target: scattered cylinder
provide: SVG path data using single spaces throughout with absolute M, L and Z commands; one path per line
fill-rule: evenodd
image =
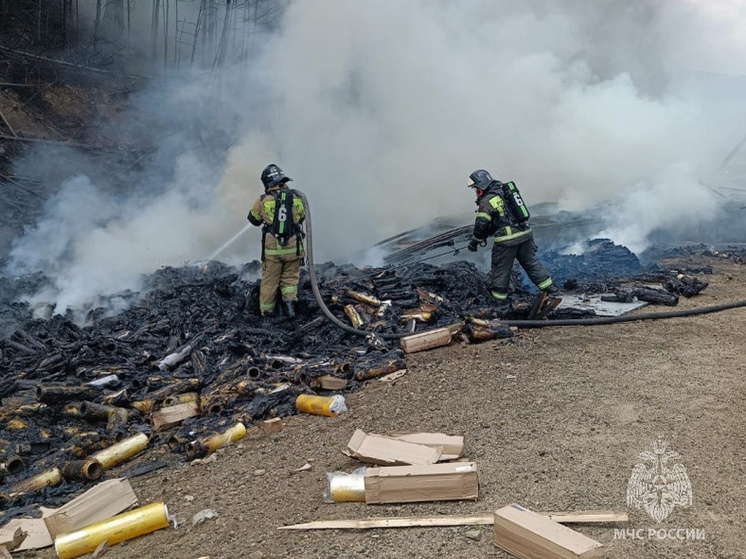
M 108 470 L 128 460 L 146 448 L 149 442 L 148 436 L 144 433 L 140 433 L 131 437 L 124 439 L 117 443 L 107 448 L 93 454 L 89 458 L 99 462 L 104 470 Z
M 68 481 L 74 481 L 95 480 L 100 479 L 104 472 L 104 468 L 98 460 L 91 459 L 85 460 L 77 460 L 64 463 L 60 468 L 61 473 L 63 478 Z
M 185 393 L 174 395 L 169 396 L 164 399 L 162 405 L 165 407 L 186 403 L 193 402 L 199 403 L 199 395 L 195 392 L 188 392 Z
M 145 414 L 150 413 L 154 410 L 155 406 L 155 400 L 151 399 L 145 399 L 147 400 L 142 400 L 131 402 L 130 406 L 134 409 L 140 412 Z
M 344 305 L 344 312 L 351 324 L 354 328 L 359 329 L 365 324 L 364 320 L 360 314 L 354 306 L 350 304 Z
M 3 463 L 0 463 L 0 476 L 10 475 L 14 475 L 18 473 L 24 469 L 25 465 L 25 461 L 21 458 L 16 456 L 7 457 Z
M 221 433 L 218 433 L 190 443 L 187 448 L 187 454 L 191 459 L 210 454 L 223 447 L 231 443 L 244 438 L 247 434 L 246 427 L 240 422 Z
M 362 360 L 355 365 L 355 372 L 354 376 L 355 380 L 361 381 L 379 377 L 389 374 L 402 369 L 406 368 L 406 361 L 402 358 L 391 358 L 380 360 L 374 358 L 367 360 Z
M 321 396 L 304 394 L 298 396 L 295 403 L 296 407 L 299 411 L 315 415 L 320 415 L 330 417 L 336 417 L 341 413 L 347 411 L 347 409 L 344 397 L 340 395 L 330 396 Z
M 337 472 L 327 473 L 327 486 L 324 495 L 324 501 L 337 503 L 342 502 L 365 502 L 364 468 L 351 473 Z
M 88 386 L 83 385 L 75 386 L 48 384 L 42 384 L 37 387 L 36 392 L 37 401 L 47 404 L 59 405 L 74 401 L 87 399 L 95 395 L 95 390 Z
M 10 495 L 12 497 L 37 491 L 47 487 L 51 487 L 57 485 L 63 481 L 63 479 L 59 468 L 52 468 L 33 477 L 18 483 L 11 488 Z
M 76 531 L 58 536 L 55 541 L 55 548 L 59 559 L 73 559 L 82 555 L 93 552 L 102 542 L 107 541 L 110 546 L 169 526 L 170 519 L 166 505 L 162 502 L 156 502 L 112 517 L 89 525 Z
M 114 425 L 126 423 L 128 419 L 128 410 L 115 406 L 100 404 L 88 401 L 81 403 L 81 412 L 84 417 L 90 420 L 96 420 L 107 421 Z

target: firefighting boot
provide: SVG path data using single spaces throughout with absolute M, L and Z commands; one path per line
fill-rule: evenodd
M 287 318 L 294 318 L 296 315 L 296 301 L 283 301 L 284 308 L 285 310 L 285 314 Z

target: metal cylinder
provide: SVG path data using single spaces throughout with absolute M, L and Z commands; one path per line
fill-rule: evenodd
M 0 476 L 8 475 L 9 476 L 15 475 L 26 467 L 26 462 L 21 458 L 17 456 L 10 456 L 5 459 L 5 462 L 0 463 Z
M 142 400 L 131 402 L 130 406 L 134 409 L 142 413 L 149 413 L 153 411 L 155 407 L 155 400 L 151 399 Z
M 195 392 L 189 392 L 180 394 L 168 396 L 163 400 L 162 405 L 165 407 L 186 403 L 195 402 L 199 403 L 199 395 Z
M 246 427 L 240 422 L 221 433 L 214 434 L 208 437 L 195 441 L 191 442 L 187 448 L 187 453 L 190 458 L 195 458 L 213 453 L 218 449 L 238 440 L 243 439 L 247 435 Z
M 0 476 L 7 475 L 13 475 L 23 470 L 25 466 L 25 462 L 22 458 L 15 456 L 10 456 L 12 457 L 7 457 L 3 463 L 0 463 Z
M 37 400 L 46 404 L 60 405 L 68 402 L 87 399 L 95 395 L 95 390 L 88 386 L 83 385 L 75 386 L 49 384 L 45 385 L 39 385 L 36 390 L 36 394 Z
M 64 463 L 60 468 L 61 473 L 63 478 L 68 481 L 98 480 L 104 473 L 104 468 L 98 460 L 92 459 L 86 460 L 77 460 Z
M 108 470 L 121 463 L 131 458 L 146 448 L 149 442 L 148 436 L 143 432 L 123 440 L 107 448 L 97 452 L 88 458 L 96 460 L 100 463 L 104 470 Z
M 11 497 L 37 491 L 46 487 L 51 487 L 57 485 L 63 481 L 63 479 L 59 468 L 52 468 L 33 477 L 18 483 L 11 488 L 10 495 Z
M 295 405 L 299 411 L 315 415 L 319 415 L 331 417 L 336 417 L 342 412 L 347 410 L 343 396 L 339 395 L 333 396 L 322 396 L 302 394 L 296 398 Z
M 58 536 L 55 541 L 55 548 L 59 559 L 73 559 L 82 555 L 93 552 L 102 542 L 107 541 L 110 546 L 169 526 L 170 519 L 166 505 L 162 502 L 157 502 L 115 516 L 108 519 L 91 524 L 79 530 L 66 534 Z
M 328 474 L 328 494 L 331 501 L 336 502 L 365 502 L 365 494 L 364 473 L 343 474 L 335 473 L 333 474 Z

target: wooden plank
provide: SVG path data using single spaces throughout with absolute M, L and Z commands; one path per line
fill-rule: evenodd
M 355 520 L 327 520 L 279 527 L 278 530 L 312 530 L 335 529 L 367 529 L 380 528 L 457 526 L 470 525 L 494 525 L 494 514 L 482 513 L 476 513 L 469 515 L 450 515 L 403 517 L 371 518 Z M 628 522 L 628 514 L 609 511 L 584 511 L 582 512 L 550 512 L 542 514 L 559 523 L 581 523 L 585 524 L 598 523 L 617 523 Z
M 278 530 L 310 530 L 333 529 L 362 529 L 385 528 L 416 527 L 439 527 L 470 525 L 492 525 L 494 521 L 494 514 L 472 514 L 474 515 L 452 516 L 408 517 L 374 518 L 355 520 L 338 520 L 316 521 L 308 523 L 279 527 Z
M 448 345 L 451 341 L 451 331 L 447 328 L 440 328 L 433 330 L 424 332 L 401 338 L 400 343 L 403 350 L 407 353 L 411 353 L 428 350 L 437 347 Z
M 265 435 L 269 435 L 278 433 L 282 431 L 284 427 L 284 425 L 281 418 L 272 418 L 274 419 L 265 420 L 262 425 Z
M 330 375 L 324 375 L 316 379 L 316 383 L 322 388 L 328 390 L 342 390 L 347 388 L 348 383 L 347 379 L 335 377 Z
M 199 405 L 195 402 L 185 402 L 187 403 L 177 404 L 173 406 L 165 407 L 158 411 L 152 413 L 151 419 L 154 431 L 160 431 L 178 425 L 185 419 L 199 415 Z

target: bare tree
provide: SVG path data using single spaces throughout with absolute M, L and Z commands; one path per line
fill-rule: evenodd
M 159 29 L 160 11 L 160 0 L 154 0 L 153 5 L 153 9 L 151 23 L 151 40 L 152 56 L 155 61 L 157 54 L 157 49 Z
M 232 9 L 232 4 L 231 0 L 226 0 L 226 7 L 220 39 L 214 60 L 213 67 L 221 67 L 224 62 L 228 45 L 230 30 L 230 22 L 233 10 Z
M 100 32 L 102 12 L 102 4 L 103 0 L 96 0 L 96 8 L 94 26 L 93 45 L 94 53 L 95 53 Z
M 125 18 L 125 0 L 107 0 L 104 15 L 105 26 L 110 38 L 118 44 L 121 44 L 124 36 Z

